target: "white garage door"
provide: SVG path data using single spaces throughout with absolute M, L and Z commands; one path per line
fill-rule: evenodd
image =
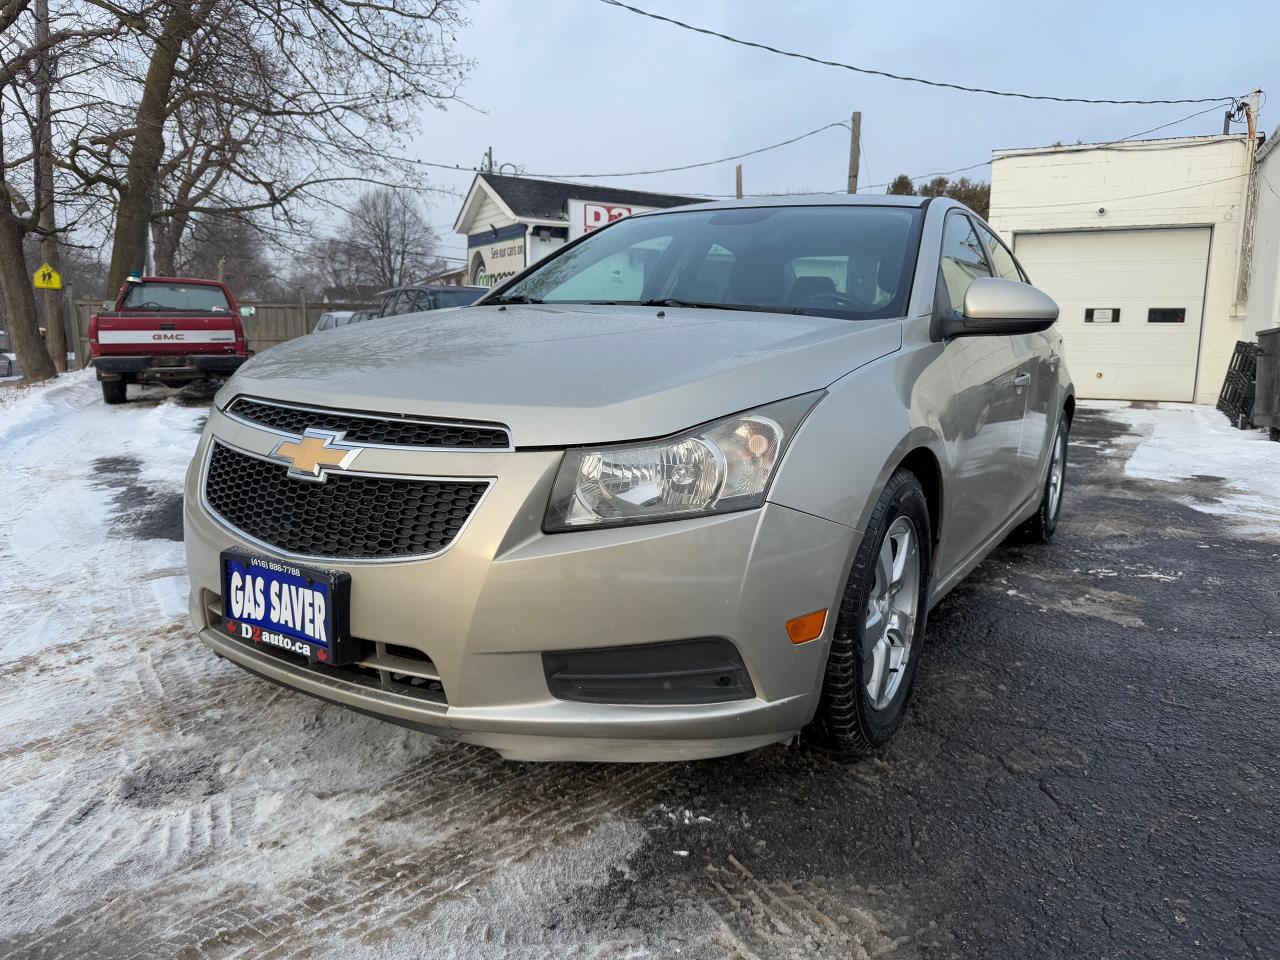
M 1140 230 L 1109 230 L 1017 235 L 1014 251 L 1033 282 L 1056 300 L 1061 310 L 1058 326 L 1064 338 L 1065 355 L 1079 396 L 1087 398 L 1193 401 L 1210 239 L 1208 227 Z

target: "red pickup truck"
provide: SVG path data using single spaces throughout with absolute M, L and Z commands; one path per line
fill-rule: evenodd
M 88 334 L 92 360 L 102 387 L 104 401 L 109 404 L 125 403 L 128 384 L 145 382 L 179 385 L 210 378 L 230 376 L 249 356 L 241 316 L 252 316 L 253 308 L 239 308 L 228 286 L 218 281 L 162 277 L 134 277 L 124 283 L 113 309 L 91 315 Z

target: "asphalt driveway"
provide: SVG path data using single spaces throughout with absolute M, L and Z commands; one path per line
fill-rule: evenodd
M 55 387 L 3 440 L 16 452 L 0 470 L 0 501 L 37 497 L 22 517 L 0 516 L 0 677 L 0 957 L 609 957 L 849 958 L 854 957 L 1275 957 L 1279 928 L 1280 526 L 1232 515 L 1236 479 L 1213 471 L 1170 482 L 1125 474 L 1139 439 L 1122 409 L 1082 409 L 1073 434 L 1065 518 L 1051 547 L 1004 546 L 933 612 L 916 696 L 904 729 L 882 758 L 849 765 L 794 744 L 711 762 L 654 766 L 524 765 L 358 717 L 244 675 L 190 643 L 180 606 L 183 581 L 173 487 L 200 423 L 201 410 L 165 400 L 104 409 L 87 383 Z M 51 448 L 79 451 L 46 488 Z

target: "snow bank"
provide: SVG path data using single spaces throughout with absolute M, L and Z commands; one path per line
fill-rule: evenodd
M 1231 517 L 1243 522 L 1251 531 L 1275 534 L 1280 528 L 1280 443 L 1270 442 L 1262 431 L 1243 431 L 1232 428 L 1225 416 L 1211 406 L 1167 403 L 1139 407 L 1119 402 L 1089 401 L 1084 405 L 1101 410 L 1125 423 L 1139 438 L 1125 465 L 1125 476 L 1172 483 L 1203 479 L 1212 484 L 1222 480 L 1221 494 L 1210 498 L 1188 498 L 1182 501 L 1204 512 Z

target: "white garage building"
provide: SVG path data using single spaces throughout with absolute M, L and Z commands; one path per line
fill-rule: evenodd
M 1249 184 L 1250 148 L 1246 135 L 1216 136 L 994 151 L 989 223 L 1009 241 L 1032 281 L 1059 302 L 1066 355 L 1081 398 L 1215 402 L 1236 340 L 1253 338 L 1254 328 L 1246 326 L 1240 255 Z

